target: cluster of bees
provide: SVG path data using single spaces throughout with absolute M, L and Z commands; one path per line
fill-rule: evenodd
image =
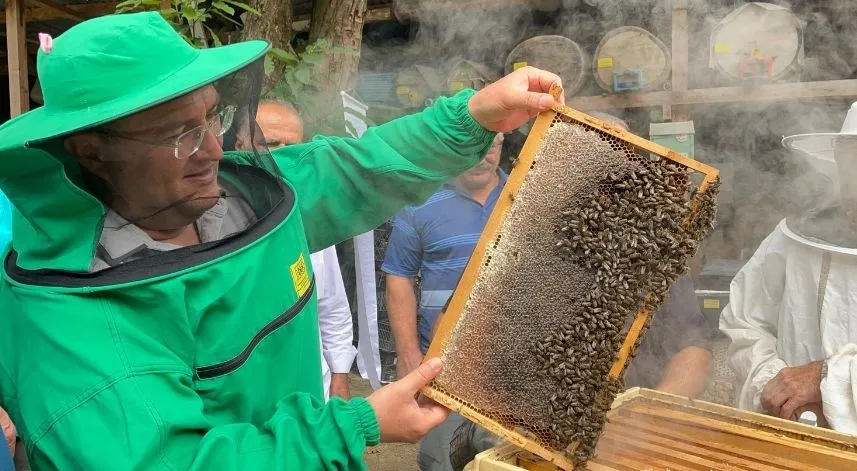
M 548 409 L 551 418 L 550 441 L 554 448 L 565 451 L 575 463 L 583 463 L 592 457 L 608 411 L 616 394 L 623 389 L 621 379 L 608 375 L 625 338 L 627 321 L 644 308 L 653 314 L 667 296 L 671 284 L 686 271 L 686 262 L 696 251 L 703 237 L 713 225 L 718 181 L 713 182 L 705 193 L 695 195 L 687 170 L 668 160 L 638 162 L 624 172 L 610 173 L 596 191 L 562 214 L 556 247 L 562 258 L 595 273 L 595 279 L 572 318 L 535 344 L 531 350 L 540 366 L 538 373 L 556 385 L 556 393 L 552 395 Z M 642 339 L 641 335 L 632 351 L 632 356 Z

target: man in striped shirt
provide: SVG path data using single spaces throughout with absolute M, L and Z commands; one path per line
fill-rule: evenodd
M 397 374 L 400 379 L 418 367 L 429 345 L 434 324 L 460 278 L 507 179 L 505 172 L 498 168 L 504 135 L 498 134 L 491 149 L 483 161 L 471 170 L 445 185 L 420 206 L 406 208 L 394 218 L 393 228 L 382 269 L 387 275 L 386 286 L 387 307 L 397 349 Z M 449 441 L 455 428 L 464 421 L 459 415 L 452 414 L 446 423 L 427 435 L 421 443 L 419 461 L 421 471 L 450 470 L 449 455 Z M 413 284 L 418 273 L 422 278 L 420 305 L 418 307 Z

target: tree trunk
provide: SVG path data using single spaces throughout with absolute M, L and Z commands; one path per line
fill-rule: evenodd
M 242 38 L 246 40 L 255 39 L 262 39 L 270 41 L 273 47 L 287 49 L 293 35 L 292 26 L 293 19 L 292 2 L 281 0 L 250 0 L 248 4 L 260 12 L 260 16 L 248 12 L 244 18 L 244 24 Z
M 247 3 L 262 14 L 258 15 L 247 12 L 243 14 L 242 40 L 261 39 L 269 41 L 274 48 L 279 48 L 287 51 L 291 51 L 290 43 L 294 33 L 292 29 L 293 17 L 292 0 L 251 0 Z M 266 79 L 266 89 L 271 89 L 275 83 L 281 79 L 284 66 L 278 62 L 275 69 Z
M 367 0 L 315 0 L 312 15 L 310 29 L 310 43 L 318 39 L 326 39 L 331 47 L 347 49 L 354 52 L 341 54 L 331 54 L 326 62 L 321 67 L 319 77 L 322 82 L 320 87 L 328 93 L 335 93 L 353 90 L 356 85 L 363 26 L 367 7 Z

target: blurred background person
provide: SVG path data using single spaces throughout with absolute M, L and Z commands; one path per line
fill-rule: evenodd
M 431 342 L 432 331 L 439 314 L 451 295 L 477 243 L 507 179 L 507 174 L 498 167 L 504 134 L 498 133 L 491 148 L 482 162 L 469 171 L 446 184 L 422 205 L 405 209 L 396 215 L 382 270 L 386 275 L 386 289 L 387 307 L 396 345 L 398 378 L 403 377 L 418 367 Z M 450 442 L 456 429 L 466 421 L 462 416 L 452 413 L 446 422 L 432 431 L 421 440 L 418 462 L 421 471 L 450 470 Z M 420 305 L 417 305 L 414 284 L 418 273 L 422 278 Z
M 0 407 L 0 429 L 2 429 L 4 441 L 0 445 L 0 471 L 11 471 L 14 469 L 13 462 L 13 458 L 15 454 L 17 435 L 15 427 L 5 410 Z

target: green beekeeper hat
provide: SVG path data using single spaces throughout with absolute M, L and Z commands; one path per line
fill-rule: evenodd
M 0 126 L 0 151 L 18 148 L 116 120 L 178 97 L 237 71 L 263 57 L 270 47 L 267 41 L 250 41 L 209 49 L 196 49 L 189 44 L 156 12 L 108 15 L 80 23 L 54 39 L 49 53 L 41 48 L 38 53 L 37 68 L 44 101 L 43 106 L 21 115 Z

